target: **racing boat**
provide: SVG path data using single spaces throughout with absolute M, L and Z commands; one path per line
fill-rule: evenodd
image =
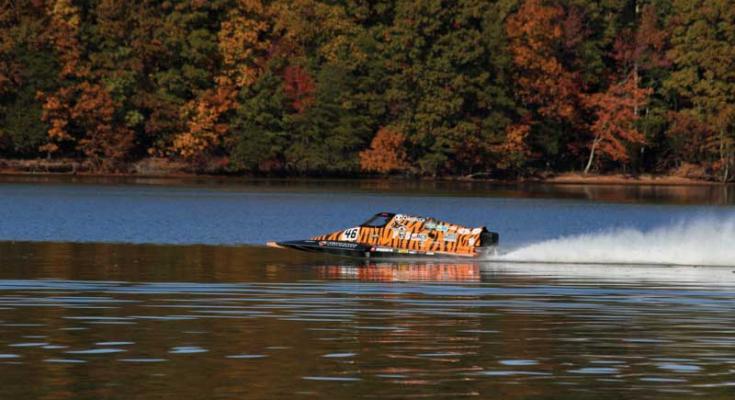
M 268 242 L 267 246 L 356 257 L 373 258 L 423 257 L 451 256 L 472 258 L 495 252 L 500 237 L 497 233 L 488 231 L 485 227 L 472 228 L 428 218 L 387 212 L 381 212 L 360 225 L 314 237 L 310 239 L 279 242 Z

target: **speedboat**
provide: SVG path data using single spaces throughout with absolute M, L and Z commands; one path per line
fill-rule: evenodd
M 467 227 L 430 218 L 387 212 L 380 212 L 360 225 L 314 237 L 310 239 L 266 243 L 270 247 L 294 249 L 298 250 L 364 258 L 436 257 L 466 257 L 473 258 L 495 253 L 499 239 L 498 233 L 488 231 L 485 227 Z

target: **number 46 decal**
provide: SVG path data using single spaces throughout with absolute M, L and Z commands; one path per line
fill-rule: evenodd
M 342 233 L 342 236 L 341 240 L 345 241 L 349 241 L 351 242 L 356 241 L 359 235 L 360 228 L 358 227 L 354 227 L 356 228 L 350 228 L 346 230 Z

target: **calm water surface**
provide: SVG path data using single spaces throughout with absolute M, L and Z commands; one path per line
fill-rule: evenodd
M 453 190 L 404 192 L 342 188 L 333 192 L 260 186 L 190 187 L 5 183 L 0 186 L 0 254 L 0 398 L 45 399 L 209 398 L 224 399 L 317 398 L 354 398 L 655 399 L 686 398 L 730 399 L 735 396 L 735 267 L 695 267 L 608 265 L 518 264 L 496 262 L 364 263 L 252 246 L 273 239 L 297 238 L 355 223 L 381 209 L 428 214 L 468 224 L 486 223 L 499 231 L 509 249 L 562 235 L 622 227 L 644 230 L 682 220 L 710 218 L 720 221 L 732 218 L 734 210 L 725 203 L 705 201 L 683 202 L 620 195 L 614 202 L 591 201 L 575 195 L 560 199 L 521 193 L 475 192 L 465 196 Z M 99 242 L 170 243 L 166 245 L 87 243 Z
M 612 228 L 648 229 L 689 219 L 706 217 L 720 219 L 734 217 L 732 187 L 707 186 L 695 187 L 535 185 L 511 187 L 463 183 L 351 182 L 252 181 L 236 184 L 231 181 L 214 185 L 191 184 L 176 186 L 160 185 L 155 179 L 152 184 L 102 184 L 90 179 L 70 184 L 56 181 L 40 184 L 17 182 L 19 178 L 0 184 L 0 240 L 153 243 L 199 244 L 262 244 L 269 240 L 299 239 L 361 223 L 377 212 L 390 211 L 429 216 L 471 226 L 485 225 L 501 234 L 501 242 L 509 248 L 556 237 Z

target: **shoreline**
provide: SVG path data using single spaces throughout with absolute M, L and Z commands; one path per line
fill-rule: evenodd
M 663 175 L 643 174 L 635 176 L 620 174 L 611 174 L 607 175 L 599 174 L 584 175 L 581 173 L 562 173 L 555 176 L 543 179 L 539 182 L 554 184 L 603 185 L 624 185 L 679 186 L 726 186 L 733 183 L 724 183 L 710 180 L 682 177 L 670 174 Z
M 384 177 L 370 176 L 322 176 L 286 175 L 264 176 L 219 172 L 196 172 L 188 170 L 184 163 L 158 159 L 145 159 L 139 162 L 130 164 L 129 172 L 95 172 L 87 170 L 79 161 L 67 159 L 52 160 L 34 159 L 24 160 L 0 159 L 0 176 L 26 178 L 30 177 L 47 178 L 65 178 L 96 179 L 150 179 L 195 181 L 206 180 L 232 180 L 251 179 L 256 180 L 351 181 L 366 181 L 370 180 L 391 181 L 493 183 L 501 185 L 543 184 L 554 185 L 627 186 L 728 186 L 734 183 L 725 183 L 714 180 L 678 176 L 673 174 L 646 174 L 634 175 L 617 173 L 613 174 L 593 174 L 585 175 L 580 172 L 568 172 L 554 173 L 543 176 L 534 176 L 511 179 L 479 178 L 464 176 L 414 177 L 393 175 Z

